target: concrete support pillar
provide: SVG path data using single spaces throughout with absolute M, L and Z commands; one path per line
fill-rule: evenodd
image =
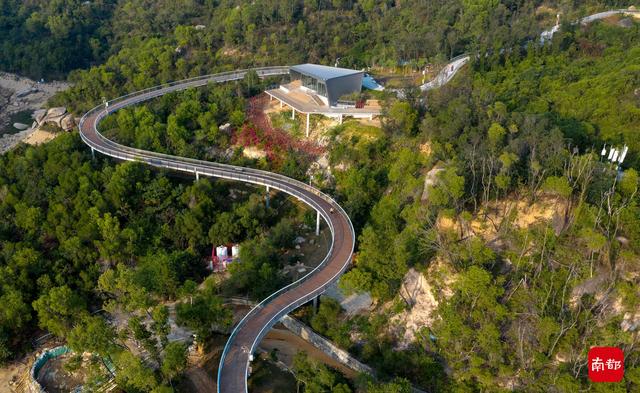
M 280 107 L 282 110 L 283 106 L 283 103 L 280 99 Z
M 316 225 L 316 229 L 315 233 L 317 237 L 320 233 L 320 214 L 321 213 L 317 212 Z
M 95 159 L 95 151 L 93 147 L 91 147 L 91 153 L 92 159 Z
M 266 186 L 266 207 L 269 208 L 270 204 L 270 187 L 268 186 Z
M 292 115 L 291 119 L 294 120 L 295 118 L 295 110 L 292 106 Z
M 310 115 L 308 112 L 306 115 L 306 135 L 307 139 L 309 137 L 310 119 Z
M 313 313 L 316 314 L 319 308 L 319 296 L 317 296 L 313 298 Z
M 342 124 L 343 122 L 343 116 L 344 115 L 340 114 L 339 119 L 339 124 Z
M 197 181 L 199 181 L 199 173 L 197 169 L 195 169 L 196 182 Z

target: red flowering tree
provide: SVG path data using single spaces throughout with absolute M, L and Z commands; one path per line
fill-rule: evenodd
M 273 127 L 270 120 L 263 110 L 268 100 L 265 94 L 253 97 L 249 101 L 246 121 L 240 129 L 235 132 L 233 139 L 233 143 L 244 147 L 253 146 L 263 149 L 266 153 L 268 159 L 274 166 L 279 167 L 282 163 L 285 156 L 288 151 L 293 150 L 302 153 L 310 161 L 316 158 L 323 153 L 324 149 L 313 141 L 301 140 L 295 138 L 285 131 L 281 129 Z

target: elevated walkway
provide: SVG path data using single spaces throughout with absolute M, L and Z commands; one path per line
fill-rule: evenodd
M 157 86 L 121 97 L 94 108 L 83 116 L 79 125 L 81 139 L 91 148 L 92 154 L 96 151 L 119 160 L 141 162 L 155 167 L 195 174 L 197 180 L 199 176 L 208 176 L 245 182 L 279 190 L 297 198 L 316 211 L 317 216 L 324 219 L 331 233 L 331 247 L 324 260 L 314 269 L 305 276 L 275 292 L 258 304 L 236 325 L 223 351 L 218 372 L 218 388 L 221 393 L 247 392 L 247 380 L 249 365 L 257 345 L 271 327 L 286 314 L 324 292 L 349 266 L 355 242 L 355 232 L 347 214 L 332 198 L 307 184 L 276 173 L 169 155 L 123 146 L 104 137 L 98 130 L 98 125 L 103 118 L 119 110 L 169 93 L 216 83 L 240 80 L 246 75 L 247 69 L 209 75 Z M 261 77 L 288 74 L 289 67 L 266 67 L 253 69 Z

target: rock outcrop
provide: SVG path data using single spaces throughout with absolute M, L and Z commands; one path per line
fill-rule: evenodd
M 33 117 L 36 123 L 36 126 L 39 127 L 45 124 L 53 124 L 58 127 L 66 131 L 71 131 L 76 125 L 75 119 L 72 114 L 67 113 L 66 107 L 55 107 L 48 110 L 39 110 L 34 112 Z
M 67 114 L 62 118 L 60 122 L 60 126 L 63 130 L 67 131 L 71 130 L 76 126 L 74 117 L 70 114 Z
M 428 201 L 429 199 L 430 187 L 435 186 L 438 182 L 438 174 L 444 170 L 444 168 L 437 166 L 435 166 L 426 174 L 425 179 L 423 192 L 421 198 L 422 201 Z
M 34 122 L 32 126 L 18 132 L 0 133 L 0 155 L 13 148 L 36 132 L 38 126 L 44 124 L 45 120 L 49 113 L 47 109 L 41 109 L 54 94 L 67 88 L 69 84 L 62 82 L 54 82 L 48 83 L 38 82 L 16 75 L 0 72 L 0 130 L 10 127 L 15 121 L 11 120 L 13 115 L 20 112 L 33 111 Z M 65 130 L 72 130 L 75 126 L 76 121 L 72 117 L 65 119 L 67 113 L 66 108 L 58 108 L 59 110 L 53 112 L 53 118 L 51 122 Z
M 37 124 L 41 124 L 47 114 L 47 110 L 45 109 L 41 109 L 35 111 L 32 116 Z

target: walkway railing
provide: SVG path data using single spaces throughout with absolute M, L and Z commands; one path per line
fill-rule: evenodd
M 271 187 L 297 197 L 318 212 L 326 222 L 332 235 L 332 241 L 328 254 L 319 265 L 303 277 L 273 293 L 257 305 L 237 324 L 224 348 L 218 372 L 218 385 L 220 380 L 226 355 L 233 344 L 234 339 L 249 317 L 257 314 L 275 298 L 305 281 L 328 262 L 334 250 L 335 229 L 329 212 L 306 193 L 310 193 L 325 200 L 337 213 L 345 218 L 349 226 L 352 244 L 355 244 L 355 232 L 347 213 L 332 198 L 306 183 L 278 174 L 251 168 L 247 168 L 148 151 L 122 145 L 107 139 L 97 129 L 100 121 L 110 114 L 120 109 L 170 93 L 211 83 L 218 83 L 242 79 L 250 71 L 254 71 L 261 77 L 289 74 L 289 67 L 265 67 L 249 70 L 242 70 L 209 75 L 163 84 L 119 97 L 92 109 L 81 118 L 79 125 L 81 138 L 91 149 L 120 160 L 142 162 L 152 166 L 184 172 L 241 181 Z M 251 353 L 270 328 L 283 316 L 323 292 L 347 268 L 352 258 L 348 258 L 339 269 L 327 282 L 284 307 L 263 326 L 249 349 Z M 93 140 L 83 133 L 88 118 L 94 117 L 92 132 L 98 140 Z M 248 362 L 245 369 L 245 382 L 248 372 Z

